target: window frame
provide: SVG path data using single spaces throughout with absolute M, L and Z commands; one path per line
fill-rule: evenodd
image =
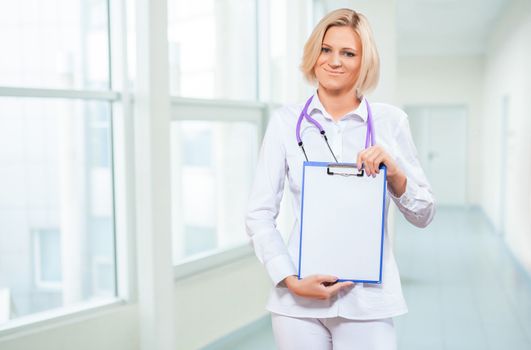
M 82 302 L 72 306 L 64 306 L 60 308 L 47 310 L 27 315 L 9 320 L 6 324 L 0 325 L 0 341 L 9 335 L 24 331 L 29 331 L 46 327 L 67 321 L 80 319 L 91 313 L 103 312 L 116 307 L 127 304 L 128 294 L 124 289 L 132 289 L 134 285 L 124 280 L 120 286 L 119 271 L 124 268 L 119 262 L 117 252 L 124 249 L 117 240 L 118 232 L 116 222 L 119 217 L 127 215 L 124 211 L 117 211 L 116 201 L 121 201 L 116 194 L 116 185 L 114 155 L 114 142 L 111 149 L 112 179 L 113 203 L 115 250 L 115 296 L 102 301 L 88 302 Z M 9 87 L 1 86 L 0 91 L 0 97 L 31 98 L 47 98 L 61 100 L 77 100 L 95 102 L 109 102 L 111 109 L 111 136 L 113 140 L 115 129 L 112 125 L 113 121 L 115 104 L 121 102 L 121 94 L 116 91 L 67 90 L 56 89 Z M 29 253 L 34 254 L 33 250 Z
M 171 105 L 170 108 L 170 122 L 181 121 L 205 121 L 228 122 L 250 122 L 256 125 L 257 131 L 257 140 L 260 146 L 267 123 L 267 118 L 271 107 L 265 103 L 256 101 L 242 101 L 201 99 L 177 97 L 174 96 L 170 98 Z M 250 256 L 254 254 L 252 247 L 247 242 L 230 247 L 225 247 L 207 251 L 182 260 L 174 264 L 174 274 L 175 280 L 180 280 L 195 274 L 208 271 L 212 269 Z
M 31 332 L 78 321 L 90 316 L 107 313 L 113 310 L 138 301 L 137 280 L 137 257 L 135 215 L 135 161 L 134 114 L 135 96 L 129 80 L 129 37 L 137 34 L 128 32 L 128 17 L 129 7 L 135 7 L 137 0 L 107 0 L 107 9 L 109 57 L 109 90 L 89 90 L 0 86 L 0 97 L 41 98 L 109 102 L 111 109 L 111 158 L 112 170 L 115 254 L 115 297 L 103 301 L 87 302 L 32 314 L 11 320 L 0 327 L 0 342 L 23 331 Z M 257 143 L 261 144 L 271 110 L 278 104 L 261 102 L 269 100 L 270 93 L 269 70 L 269 14 L 268 3 L 255 0 L 256 15 L 257 61 L 256 80 L 257 88 L 256 101 L 243 101 L 190 98 L 170 96 L 170 121 L 195 120 L 236 122 L 241 121 L 257 123 Z M 174 266 L 174 282 L 195 274 L 202 273 L 251 256 L 254 252 L 250 244 L 246 242 L 236 246 L 217 249 L 183 260 Z
M 114 281 L 115 287 L 114 296 L 100 300 L 83 302 L 73 305 L 43 311 L 12 319 L 0 326 L 0 341 L 22 331 L 33 331 L 80 320 L 98 313 L 104 313 L 134 301 L 136 297 L 134 272 L 135 254 L 134 247 L 135 239 L 134 234 L 127 234 L 127 229 L 134 228 L 134 180 L 124 176 L 124 181 L 116 181 L 116 174 L 124 174 L 126 169 L 133 169 L 132 138 L 132 108 L 133 100 L 128 87 L 127 74 L 127 50 L 126 13 L 125 0 L 107 0 L 108 48 L 109 85 L 108 90 L 64 89 L 37 87 L 0 86 L 0 97 L 31 98 L 41 98 L 61 100 L 77 100 L 91 102 L 108 102 L 110 109 L 111 161 L 114 235 Z

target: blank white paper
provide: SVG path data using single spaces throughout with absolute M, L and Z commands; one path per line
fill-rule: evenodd
M 382 253 L 385 177 L 383 170 L 375 178 L 364 175 L 363 177 L 334 175 L 327 175 L 327 163 L 306 163 L 304 172 L 301 223 L 300 267 L 299 274 L 301 278 L 314 274 L 329 274 L 345 280 L 378 282 L 380 277 Z

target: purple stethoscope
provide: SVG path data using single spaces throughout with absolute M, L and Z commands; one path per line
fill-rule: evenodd
M 299 116 L 296 127 L 296 136 L 298 144 L 301 148 L 307 161 L 309 160 L 305 151 L 301 137 L 301 131 L 300 133 L 301 124 L 304 118 L 305 118 L 316 127 L 319 129 L 320 133 L 323 137 L 336 163 L 339 163 L 331 148 L 328 141 L 325 131 L 319 122 L 318 122 L 309 115 L 307 111 L 310 104 L 314 96 L 312 95 L 307 101 L 304 107 Z M 369 104 L 365 98 L 368 117 L 367 118 L 367 126 L 366 133 L 365 150 L 370 146 L 374 146 L 375 143 L 374 138 L 374 129 L 372 119 L 372 112 Z

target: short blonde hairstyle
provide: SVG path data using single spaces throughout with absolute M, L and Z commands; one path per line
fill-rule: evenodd
M 362 52 L 360 72 L 356 85 L 356 91 L 357 97 L 361 97 L 366 93 L 372 90 L 377 86 L 379 78 L 380 60 L 371 29 L 368 21 L 364 15 L 353 10 L 344 8 L 333 11 L 326 15 L 317 25 L 308 39 L 304 47 L 304 52 L 302 61 L 300 68 L 307 80 L 311 83 L 315 83 L 317 79 L 314 68 L 320 54 L 324 37 L 329 28 L 335 26 L 346 26 L 352 28 L 354 32 L 358 35 L 361 41 Z

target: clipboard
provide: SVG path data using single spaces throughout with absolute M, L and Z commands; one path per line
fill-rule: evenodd
M 298 279 L 315 274 L 327 274 L 337 276 L 339 281 L 346 281 L 381 284 L 382 280 L 382 269 L 384 234 L 386 190 L 386 166 L 380 165 L 380 173 L 374 177 L 365 175 L 364 170 L 359 171 L 354 163 L 334 163 L 306 161 L 303 165 L 303 170 L 300 225 Z

